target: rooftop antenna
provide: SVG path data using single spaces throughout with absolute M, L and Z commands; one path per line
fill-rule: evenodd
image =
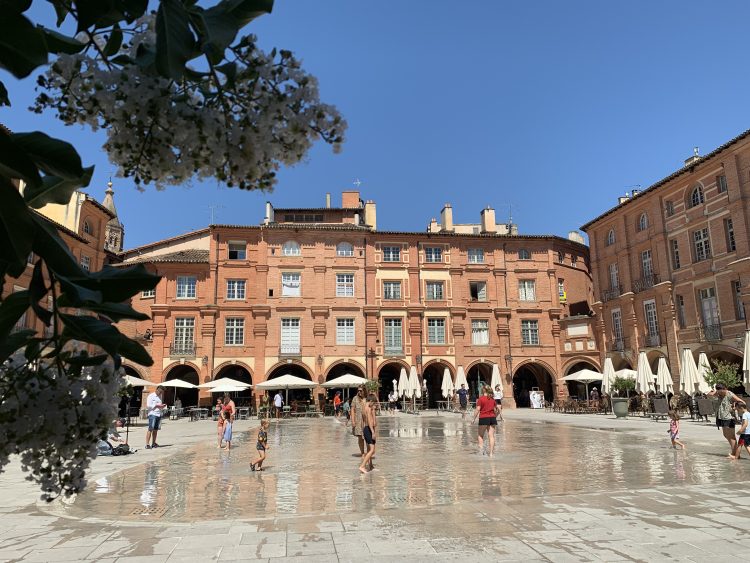
M 211 218 L 210 225 L 214 225 L 215 223 L 215 216 L 217 215 L 216 210 L 225 208 L 225 206 L 221 204 L 212 204 L 214 205 L 209 205 L 208 207 L 210 211 L 210 216 Z
M 512 212 L 512 204 L 508 204 L 509 206 L 509 218 L 508 223 L 510 227 L 513 223 Z
M 354 182 L 353 180 L 353 185 L 356 186 L 357 189 L 359 189 L 359 188 L 362 183 L 359 178 L 355 178 Z

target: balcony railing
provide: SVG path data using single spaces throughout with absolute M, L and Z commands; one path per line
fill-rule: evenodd
M 290 344 L 288 345 L 284 345 L 280 346 L 279 353 L 280 356 L 299 356 L 301 353 L 300 344 Z
M 640 279 L 633 282 L 633 292 L 638 293 L 649 289 L 660 282 L 658 274 L 653 273 L 643 277 Z
M 716 324 L 712 325 L 702 325 L 702 340 L 710 342 L 720 341 L 722 338 L 722 332 L 720 324 Z
M 622 293 L 622 289 L 620 285 L 611 287 L 603 292 L 602 301 L 606 302 L 610 300 L 618 298 Z
M 170 345 L 170 356 L 175 357 L 175 356 L 182 357 L 195 357 L 195 342 L 175 342 Z
M 645 338 L 646 346 L 653 347 L 657 347 L 661 345 L 660 340 L 660 336 L 658 333 L 654 334 L 647 333 Z

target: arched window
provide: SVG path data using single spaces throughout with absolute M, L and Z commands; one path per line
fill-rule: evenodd
M 92 231 L 89 223 L 87 222 L 89 221 L 84 221 L 83 229 L 84 233 L 91 235 L 92 233 Z
M 693 190 L 691 194 L 690 203 L 690 207 L 694 207 L 704 203 L 704 196 L 702 187 L 698 184 Z
M 344 257 L 350 257 L 354 255 L 353 245 L 347 242 L 342 242 L 337 245 L 337 256 Z
M 648 217 L 646 213 L 642 213 L 640 216 L 638 223 L 638 229 L 639 231 L 643 231 L 647 229 L 648 227 Z
M 288 241 L 283 244 L 282 250 L 282 254 L 285 256 L 301 256 L 301 250 L 300 246 L 297 242 L 293 241 Z
M 613 245 L 615 242 L 615 233 L 613 229 L 611 229 L 608 233 L 606 242 L 607 246 Z
M 564 263 L 564 258 L 565 256 L 563 252 L 562 251 L 558 251 L 558 263 Z
M 518 252 L 518 259 L 521 260 L 530 260 L 531 258 L 530 252 L 526 249 L 520 249 Z

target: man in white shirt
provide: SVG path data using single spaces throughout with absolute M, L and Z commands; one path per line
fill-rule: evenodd
M 283 404 L 283 399 L 281 394 L 278 390 L 276 394 L 274 397 L 274 404 L 276 411 L 276 419 L 280 418 Z
M 148 427 L 146 435 L 146 444 L 145 448 L 148 449 L 159 447 L 156 441 L 162 414 L 162 410 L 168 406 L 163 403 L 164 387 L 158 386 L 155 392 L 148 395 L 146 404 L 148 411 Z

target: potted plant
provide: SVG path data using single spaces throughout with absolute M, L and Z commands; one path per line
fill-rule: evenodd
M 627 417 L 628 412 L 629 396 L 630 391 L 635 390 L 635 382 L 632 378 L 627 378 L 616 376 L 612 384 L 612 388 L 617 392 L 618 396 L 611 399 L 613 411 L 617 418 L 622 418 Z

